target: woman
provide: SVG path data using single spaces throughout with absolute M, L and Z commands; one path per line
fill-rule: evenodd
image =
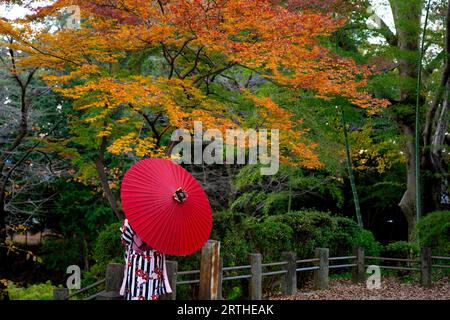
M 121 239 L 126 250 L 125 255 L 125 262 L 124 277 L 120 293 L 127 300 L 158 300 L 160 295 L 172 292 L 167 276 L 164 254 L 153 249 L 142 241 L 141 239 L 129 224 L 127 218 L 120 229 L 122 233 Z

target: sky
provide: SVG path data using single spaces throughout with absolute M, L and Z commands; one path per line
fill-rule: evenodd
M 29 11 L 17 5 L 12 5 L 14 6 L 4 4 L 0 4 L 0 17 L 5 17 L 9 19 L 13 19 L 22 17 L 28 13 L 29 13 Z M 41 3 L 40 1 L 36 1 L 36 3 Z
M 389 0 L 371 0 L 370 2 L 372 6 L 373 10 L 387 25 L 394 33 L 395 31 L 394 21 L 391 9 L 389 4 Z

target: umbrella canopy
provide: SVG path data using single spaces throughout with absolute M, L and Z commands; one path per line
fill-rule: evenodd
M 170 255 L 186 255 L 194 253 L 201 248 L 208 239 L 212 228 L 212 213 L 208 197 L 200 185 L 190 173 L 180 166 L 169 160 L 155 158 L 140 160 L 126 172 L 121 187 L 121 197 L 123 209 L 130 224 L 141 239 L 154 249 Z

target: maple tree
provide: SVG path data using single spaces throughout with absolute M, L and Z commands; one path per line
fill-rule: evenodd
M 32 15 L 15 21 L 0 21 L 0 33 L 9 35 L 14 41 L 4 45 L 26 53 L 17 63 L 25 67 L 38 66 L 40 76 L 59 93 L 73 100 L 75 115 L 69 119 L 73 137 L 59 143 L 61 152 L 73 155 L 77 153 L 74 144 L 91 150 L 91 161 L 81 161 L 82 165 L 96 170 L 113 210 L 119 215 L 119 209 L 108 182 L 105 161 L 107 154 L 131 154 L 138 156 L 164 156 L 170 146 L 161 142 L 173 128 L 191 128 L 193 120 L 202 121 L 205 129 L 209 127 L 222 129 L 255 126 L 251 118 L 259 117 L 258 127 L 280 129 L 282 161 L 313 169 L 321 166 L 314 148 L 316 144 L 306 142 L 303 137 L 302 121 L 290 110 L 267 95 L 262 96 L 251 84 L 252 80 L 268 81 L 292 91 L 300 100 L 303 92 L 313 92 L 317 98 L 331 101 L 336 97 L 344 98 L 352 104 L 373 113 L 387 105 L 387 101 L 373 98 L 363 90 L 372 71 L 350 59 L 337 56 L 321 42 L 344 24 L 344 20 L 320 11 L 299 10 L 268 0 L 249 1 L 237 0 L 112 1 L 75 1 L 59 0 L 48 6 L 36 9 Z M 60 15 L 62 9 L 75 5 L 79 6 L 82 19 L 80 29 L 61 28 L 57 30 L 34 27 Z M 221 90 L 232 91 L 237 99 L 223 99 L 216 93 Z
M 331 13 L 340 14 L 344 15 L 351 11 L 360 10 L 358 11 L 365 10 L 366 2 L 359 0 L 298 0 L 287 0 L 286 3 L 287 7 L 294 10 L 298 10 L 300 9 L 305 10 L 310 10 L 312 9 L 324 12 Z

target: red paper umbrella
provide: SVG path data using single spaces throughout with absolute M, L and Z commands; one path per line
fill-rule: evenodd
M 121 197 L 124 212 L 132 227 L 142 240 L 154 249 L 170 255 L 186 255 L 194 253 L 201 248 L 208 239 L 212 228 L 212 213 L 208 198 L 204 191 L 192 175 L 183 168 L 169 160 L 153 158 L 139 161 L 128 170 L 124 177 L 121 188 Z

